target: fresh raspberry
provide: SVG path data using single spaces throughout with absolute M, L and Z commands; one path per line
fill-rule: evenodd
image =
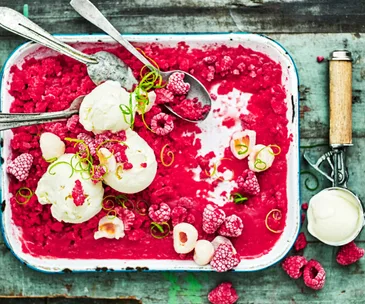
M 173 102 L 174 98 L 174 94 L 170 91 L 166 89 L 162 88 L 163 89 L 156 89 L 155 91 L 156 95 L 156 99 L 155 103 L 158 104 L 164 104 L 168 103 Z
M 172 223 L 173 227 L 180 223 L 181 223 L 185 221 L 188 214 L 187 209 L 183 207 L 179 206 L 173 208 L 171 214 Z
M 179 72 L 174 72 L 169 78 L 168 83 L 166 87 L 167 89 L 176 95 L 186 95 L 188 92 L 190 88 L 190 84 L 184 82 L 184 74 Z
M 308 209 L 308 203 L 303 203 L 301 206 L 302 210 L 305 211 Z
M 234 304 L 239 298 L 237 294 L 235 289 L 232 287 L 232 283 L 228 282 L 223 282 L 225 283 L 222 283 L 214 289 L 208 294 L 208 300 L 213 304 Z
M 298 251 L 302 250 L 303 249 L 307 246 L 307 242 L 306 237 L 304 233 L 305 232 L 301 232 L 298 236 L 296 241 L 294 245 L 295 250 Z
M 159 135 L 163 136 L 168 134 L 174 129 L 174 125 L 173 120 L 171 116 L 165 113 L 159 113 L 152 118 L 151 123 L 151 129 L 158 135 Z
M 216 72 L 218 73 L 223 72 L 230 70 L 233 64 L 233 61 L 231 57 L 229 56 L 223 56 L 220 60 L 215 63 L 216 68 Z
M 95 184 L 96 184 L 101 181 L 103 181 L 103 178 L 106 172 L 105 168 L 103 166 L 97 165 L 93 165 L 90 173 L 91 177 L 91 181 Z
M 322 56 L 317 56 L 317 62 L 320 63 L 324 61 L 324 57 Z
M 308 262 L 305 257 L 301 256 L 291 256 L 286 258 L 282 264 L 283 269 L 291 278 L 296 279 L 300 278 L 302 276 L 304 267 Z
M 77 139 L 82 140 L 83 140 L 86 145 L 88 146 L 90 154 L 93 156 L 97 155 L 96 154 L 96 150 L 97 146 L 93 138 L 87 134 L 83 133 L 81 133 L 77 135 Z M 81 152 L 85 152 L 85 147 L 83 144 L 79 144 L 78 147 L 79 151 Z
M 258 182 L 258 180 L 255 174 L 255 173 L 248 169 L 247 169 L 243 171 L 243 172 L 237 179 L 236 181 L 239 188 L 246 194 L 252 195 L 256 195 L 260 193 L 260 186 Z
M 224 272 L 232 269 L 237 266 L 240 262 L 240 256 L 238 253 L 234 254 L 232 245 L 228 244 L 220 244 L 214 254 L 210 264 L 217 272 Z
M 220 227 L 218 230 L 218 234 L 229 237 L 237 237 L 241 235 L 244 226 L 241 218 L 234 214 L 232 215 L 227 217 L 224 222 Z
M 11 174 L 20 181 L 24 181 L 28 178 L 29 172 L 33 162 L 33 157 L 32 155 L 27 153 L 23 153 L 17 157 L 12 161 L 10 163 L 7 168 L 7 172 Z
M 160 206 L 156 205 L 151 205 L 148 212 L 149 216 L 152 220 L 153 221 L 157 223 L 160 223 L 169 221 L 171 214 L 171 210 L 169 206 L 165 203 L 161 203 Z
M 215 233 L 218 229 L 223 223 L 226 217 L 224 211 L 220 209 L 216 205 L 208 204 L 205 208 L 203 212 L 202 228 L 206 233 L 211 234 Z
M 357 245 L 353 242 L 351 242 L 341 247 L 338 252 L 336 257 L 336 261 L 341 265 L 345 265 L 344 266 L 352 264 L 356 262 L 361 259 L 364 255 L 365 250 L 363 248 L 357 247 Z
M 304 269 L 303 273 L 303 277 L 305 285 L 315 290 L 319 290 L 323 288 L 325 284 L 326 274 L 325 270 L 324 269 L 321 264 L 317 261 L 312 259 L 307 264 Z
M 68 119 L 66 125 L 67 129 L 71 132 L 76 133 L 79 133 L 75 131 L 78 131 L 77 126 L 79 122 L 79 115 L 74 115 Z
M 75 186 L 73 188 L 72 192 L 72 196 L 74 203 L 76 206 L 80 206 L 84 204 L 86 197 L 84 194 L 83 188 L 80 180 L 76 180 L 75 182 Z

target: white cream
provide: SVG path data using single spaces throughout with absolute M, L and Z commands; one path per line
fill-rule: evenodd
M 65 150 L 65 145 L 63 141 L 56 135 L 52 133 L 48 132 L 46 132 L 41 134 L 40 139 L 40 147 L 42 152 L 42 156 L 46 161 L 51 160 L 59 157 L 64 154 Z
M 107 130 L 115 133 L 119 131 L 128 129 L 130 127 L 131 115 L 123 115 L 120 106 L 124 104 L 123 108 L 127 111 L 126 107 L 131 108 L 133 118 L 134 118 L 136 109 L 134 98 L 130 99 L 130 93 L 120 86 L 119 82 L 111 81 L 107 81 L 98 86 L 90 93 L 85 97 L 80 107 L 79 115 L 80 117 L 80 122 L 86 130 L 91 131 L 96 134 L 101 133 Z M 131 101 L 133 105 L 129 105 Z
M 99 220 L 98 229 L 98 231 L 94 233 L 94 239 L 106 238 L 111 239 L 119 239 L 124 237 L 125 236 L 124 229 L 124 225 L 122 220 L 117 217 L 113 217 L 105 216 Z
M 104 182 L 117 191 L 130 194 L 140 192 L 149 186 L 155 178 L 157 170 L 157 161 L 153 149 L 148 145 L 146 141 L 135 132 L 129 129 L 126 132 L 126 139 L 125 143 L 128 147 L 126 150 L 126 154 L 129 163 L 133 164 L 133 168 L 125 171 L 122 163 L 117 163 L 115 158 L 109 150 L 103 148 L 99 150 L 104 156 L 103 161 L 108 169 L 106 174 L 104 176 Z M 141 166 L 145 163 L 145 167 Z
M 361 208 L 356 198 L 346 190 L 340 189 L 333 189 L 329 188 L 324 190 L 312 197 L 309 203 L 309 206 L 307 214 L 308 220 L 308 231 L 315 237 L 325 243 L 337 246 L 345 244 L 349 242 L 356 237 L 362 226 L 363 222 L 363 217 Z
M 65 162 L 71 164 L 74 168 L 79 159 L 73 154 L 64 154 L 56 161 L 50 164 L 47 171 L 38 182 L 37 188 L 35 192 L 41 204 L 51 204 L 51 211 L 52 215 L 56 220 L 71 223 L 81 223 L 87 221 L 99 213 L 102 207 L 102 201 L 104 193 L 101 181 L 95 184 L 91 181 L 87 172 L 83 172 L 83 176 L 78 172 L 74 171 L 73 173 L 70 165 L 65 164 Z M 72 194 L 73 189 L 77 180 L 81 182 L 84 194 L 86 197 L 85 201 L 81 206 L 76 206 L 73 199 Z

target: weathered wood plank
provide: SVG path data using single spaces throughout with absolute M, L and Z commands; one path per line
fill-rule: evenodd
M 203 1 L 205 0 L 173 1 L 164 0 L 144 1 L 140 0 L 130 1 L 105 1 L 99 0 L 94 2 L 108 17 L 119 30 L 125 33 L 158 32 L 201 32 L 242 31 L 272 33 L 335 32 L 362 32 L 365 28 L 363 21 L 365 10 L 365 4 L 361 1 L 343 0 L 339 6 L 337 0 L 306 1 L 300 0 L 292 1 L 288 0 L 284 1 L 242 0 L 235 1 L 225 0 Z M 75 31 L 87 33 L 100 31 L 79 16 L 68 4 L 69 0 L 57 1 L 42 1 L 38 0 L 29 2 L 29 11 L 30 17 L 51 32 L 61 32 L 70 33 Z M 0 5 L 9 6 L 21 12 L 24 2 L 20 0 L 12 1 L 1 0 Z M 0 36 L 10 35 L 3 30 L 0 30 Z

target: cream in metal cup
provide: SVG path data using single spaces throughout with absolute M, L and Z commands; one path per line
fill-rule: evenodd
M 308 225 L 308 229 L 309 233 L 324 243 L 333 246 L 342 246 L 352 241 L 358 236 L 364 225 L 364 213 L 362 204 L 359 198 L 350 191 L 344 188 L 336 187 L 332 187 L 323 190 L 312 197 L 310 201 L 307 213 Z

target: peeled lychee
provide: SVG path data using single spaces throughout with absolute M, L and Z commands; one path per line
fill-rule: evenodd
M 203 266 L 209 264 L 213 256 L 214 252 L 214 247 L 211 242 L 210 242 L 206 240 L 198 240 L 195 246 L 194 259 L 195 263 L 201 266 Z
M 177 253 L 181 254 L 185 254 L 191 252 L 195 247 L 197 242 L 198 236 L 198 232 L 196 228 L 192 225 L 187 223 L 180 223 L 175 226 L 173 230 L 173 234 L 174 248 Z

